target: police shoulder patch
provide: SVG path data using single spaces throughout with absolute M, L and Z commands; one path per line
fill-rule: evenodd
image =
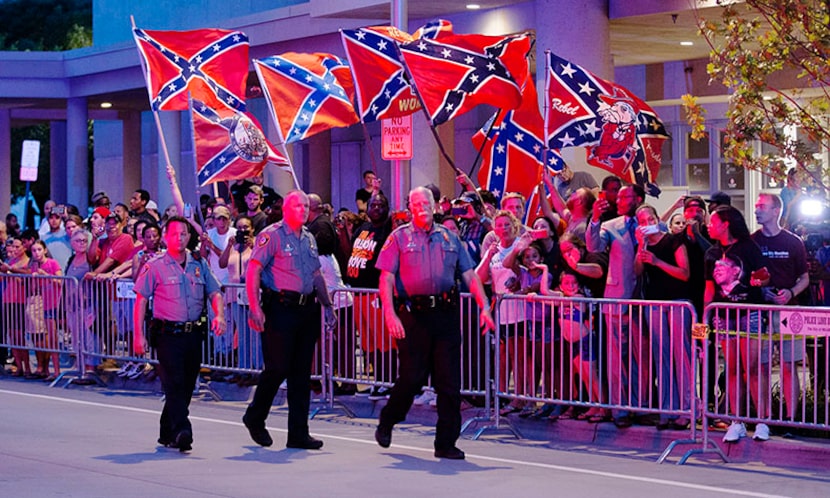
M 261 233 L 258 238 L 257 241 L 257 245 L 260 247 L 265 246 L 270 240 L 270 236 L 266 233 Z
M 390 235 L 391 236 L 387 237 L 383 245 L 381 250 L 383 250 L 387 248 L 392 242 L 393 237 Z
M 140 271 L 141 276 L 142 275 L 147 273 L 148 270 L 149 272 L 149 264 L 147 264 L 145 263 L 142 267 Z

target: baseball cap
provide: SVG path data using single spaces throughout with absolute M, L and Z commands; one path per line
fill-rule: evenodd
M 94 194 L 91 198 L 92 205 L 93 204 L 95 204 L 104 198 L 110 199 L 109 198 L 109 197 L 105 191 L 99 191 Z
M 110 216 L 111 214 L 110 210 L 102 206 L 101 206 L 94 208 L 93 213 L 97 213 L 100 217 L 106 218 Z
M 230 219 L 230 211 L 227 207 L 219 205 L 219 206 L 214 207 L 213 212 L 213 217 L 215 218 L 219 217 L 223 217 L 227 219 Z
M 704 210 L 706 209 L 706 204 L 703 198 L 699 196 L 687 196 L 684 201 L 684 209 L 688 209 L 690 207 L 697 207 Z
M 56 216 L 60 217 L 64 214 L 57 208 L 59 207 L 53 207 L 48 214 L 48 216 Z M 65 208 L 62 209 L 65 210 Z
M 731 197 L 727 194 L 721 191 L 718 191 L 711 195 L 710 198 L 705 201 L 718 205 L 731 205 Z
M 473 204 L 480 203 L 479 197 L 476 193 L 468 191 L 464 191 L 458 198 L 453 201 L 453 203 L 466 203 Z
M 120 223 L 121 220 L 120 219 L 118 215 L 114 213 L 110 213 L 105 219 L 105 221 L 114 220 L 115 220 Z

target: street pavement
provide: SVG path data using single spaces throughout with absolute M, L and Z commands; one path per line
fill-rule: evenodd
M 116 497 L 149 496 L 277 496 L 282 497 L 451 496 L 455 497 L 564 496 L 643 497 L 769 496 L 826 497 L 830 488 L 830 472 L 825 468 L 804 468 L 784 452 L 779 452 L 780 466 L 766 462 L 742 462 L 725 464 L 712 455 L 692 459 L 684 466 L 654 463 L 663 445 L 604 445 L 601 438 L 586 442 L 527 437 L 519 439 L 506 431 L 487 431 L 479 440 L 471 440 L 466 432 L 457 445 L 468 454 L 465 461 L 437 460 L 432 453 L 434 429 L 423 408 L 394 430 L 392 447 L 381 449 L 372 439 L 376 417 L 382 402 L 349 405 L 350 417 L 338 403 L 332 411 L 325 407 L 310 421 L 311 433 L 326 443 L 321 451 L 284 449 L 287 408 L 283 405 L 275 406 L 267 423 L 276 444 L 266 449 L 253 444 L 241 422 L 245 401 L 216 401 L 209 396 L 196 396 L 191 407 L 195 441 L 193 451 L 185 454 L 156 445 L 161 396 L 155 392 L 96 387 L 51 388 L 42 383 L 0 377 L 0 493 L 7 496 Z

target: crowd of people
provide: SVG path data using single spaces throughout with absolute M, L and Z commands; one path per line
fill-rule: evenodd
M 569 172 L 555 178 L 545 177 L 538 187 L 541 210 L 526 217 L 526 199 L 518 193 L 506 193 L 499 199 L 460 175 L 461 194 L 451 199 L 429 184 L 433 221 L 456 237 L 470 257 L 471 269 L 492 296 L 516 294 L 690 302 L 700 318 L 708 303 L 809 304 L 810 284 L 804 240 L 786 228 L 796 226 L 791 193 L 759 195 L 753 212 L 761 229 L 750 234 L 744 216 L 721 191 L 707 198 L 683 195 L 663 214 L 647 203 L 642 188 L 610 175 L 598 183 L 586 172 Z M 228 189 L 228 199 L 204 196 L 195 211 L 183 202 L 172 168 L 167 168 L 175 202 L 161 213 L 145 189 L 136 190 L 126 203 L 113 203 L 104 191 L 93 195 L 88 210 L 50 200 L 43 206 L 46 217 L 39 228 L 22 230 L 11 213 L 0 226 L 0 270 L 4 273 L 75 277 L 80 282 L 139 278 L 140 269 L 166 252 L 163 235 L 167 220 L 189 219 L 187 247 L 203 258 L 220 285 L 245 284 L 245 269 L 257 260 L 257 235 L 283 219 L 283 197 L 263 183 L 261 176 L 238 181 Z M 518 394 L 569 397 L 584 388 L 593 403 L 638 406 L 653 388 L 665 411 L 688 409 L 690 396 L 691 316 L 656 305 L 635 321 L 623 306 L 575 307 L 557 311 L 506 299 L 495 313 L 501 351 L 499 391 L 507 392 L 510 382 Z M 363 187 L 356 192 L 354 209 L 335 210 L 314 193 L 308 194 L 308 218 L 303 225 L 314 238 L 321 276 L 330 292 L 339 288 L 382 289 L 381 270 L 396 271 L 389 264 L 377 266 L 380 253 L 395 229 L 412 221 L 413 209 L 393 212 L 374 172 L 366 171 Z M 415 380 L 410 372 L 401 372 L 395 335 L 381 329 L 383 306 L 367 295 L 342 295 L 332 302 L 342 330 L 357 329 L 359 345 L 335 335 L 334 372 L 353 379 L 353 354 L 357 346 L 376 377 L 391 382 L 407 374 L 407 396 Z M 35 370 L 30 366 L 24 330 L 32 292 L 10 281 L 2 289 L 5 339 L 14 345 L 12 375 L 51 380 L 61 373 L 58 353 L 38 352 Z M 265 363 L 270 391 L 277 376 L 267 345 L 251 341 L 249 325 L 250 292 L 225 292 L 226 315 L 237 329 L 214 339 L 215 352 L 234 358 L 227 366 L 254 369 Z M 722 349 L 735 357 L 726 358 L 727 412 L 738 410 L 741 378 L 762 384 L 752 388 L 755 414 L 766 418 L 770 408 L 764 404 L 769 365 L 751 339 L 723 339 Z M 573 417 L 595 423 L 612 420 L 621 429 L 645 420 L 628 411 L 552 406 L 513 399 L 501 413 L 553 419 Z M 67 322 L 81 325 L 71 333 L 98 353 L 113 347 L 94 332 L 103 303 L 87 297 L 66 312 Z M 39 293 L 46 328 L 34 339 L 37 347 L 57 349 L 61 292 L 41 284 Z M 798 367 L 804 362 L 803 351 L 782 350 L 782 395 L 789 418 L 794 417 L 800 394 Z M 263 441 L 264 410 L 249 410 L 247 426 Z M 692 421 L 668 414 L 655 423 L 659 429 L 684 429 Z M 830 241 L 826 236 L 814 259 L 827 269 Z M 747 433 L 741 423 L 727 427 L 726 441 L 735 441 Z M 401 261 L 424 248 L 411 240 L 399 249 Z M 345 382 L 335 386 L 336 395 L 357 395 L 357 386 Z M 121 367 L 124 375 L 138 375 L 149 370 L 143 363 Z M 426 388 L 413 402 L 436 404 L 435 392 Z M 396 414 L 384 423 L 387 432 L 409 405 L 398 401 Z M 451 276 L 454 291 L 469 291 L 460 272 Z M 376 386 L 367 394 L 373 399 L 387 398 L 390 390 Z M 715 372 L 710 373 L 709 400 L 716 400 Z M 768 438 L 768 427 L 758 423 L 756 438 Z M 749 332 L 761 332 L 761 325 L 749 322 L 741 325 Z M 570 356 L 573 361 L 554 363 L 538 359 Z M 94 371 L 99 360 L 90 355 L 84 369 Z M 293 256 L 291 250 L 275 248 L 278 256 Z M 132 325 L 132 309 L 124 309 L 127 324 Z M 315 445 L 298 432 L 301 445 Z M 270 407 L 265 390 L 260 405 Z M 573 377 L 575 383 L 550 381 Z M 713 323 L 716 329 L 735 324 Z M 538 350 L 534 356 L 515 353 Z

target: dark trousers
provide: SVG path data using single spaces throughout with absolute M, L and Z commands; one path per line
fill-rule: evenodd
M 379 424 L 388 427 L 404 420 L 413 402 L 414 396 L 420 393 L 430 374 L 437 397 L 438 422 L 436 428 L 435 449 L 451 449 L 459 437 L 461 425 L 460 402 L 461 374 L 460 365 L 461 337 L 458 320 L 459 312 L 457 308 L 419 311 L 399 310 L 399 315 L 406 332 L 405 339 L 398 339 L 398 352 L 400 361 L 399 374 L 386 405 L 381 412 Z
M 188 333 L 173 334 L 163 333 L 156 333 L 154 338 L 156 351 L 159 364 L 159 375 L 165 396 L 165 401 L 160 420 L 160 439 L 172 442 L 181 431 L 193 431 L 188 417 L 189 413 L 189 407 L 200 369 L 201 359 L 201 346 L 203 334 L 199 330 Z
M 270 299 L 262 305 L 266 316 L 265 325 L 261 337 L 264 367 L 252 401 L 247 410 L 246 417 L 250 424 L 263 425 L 270 411 L 275 396 L 282 382 L 287 379 L 289 412 L 288 423 L 288 440 L 303 441 L 308 435 L 308 416 L 310 401 L 309 387 L 311 368 L 315 345 L 320 335 L 320 321 L 319 306 L 315 304 L 298 307 L 289 306 Z

